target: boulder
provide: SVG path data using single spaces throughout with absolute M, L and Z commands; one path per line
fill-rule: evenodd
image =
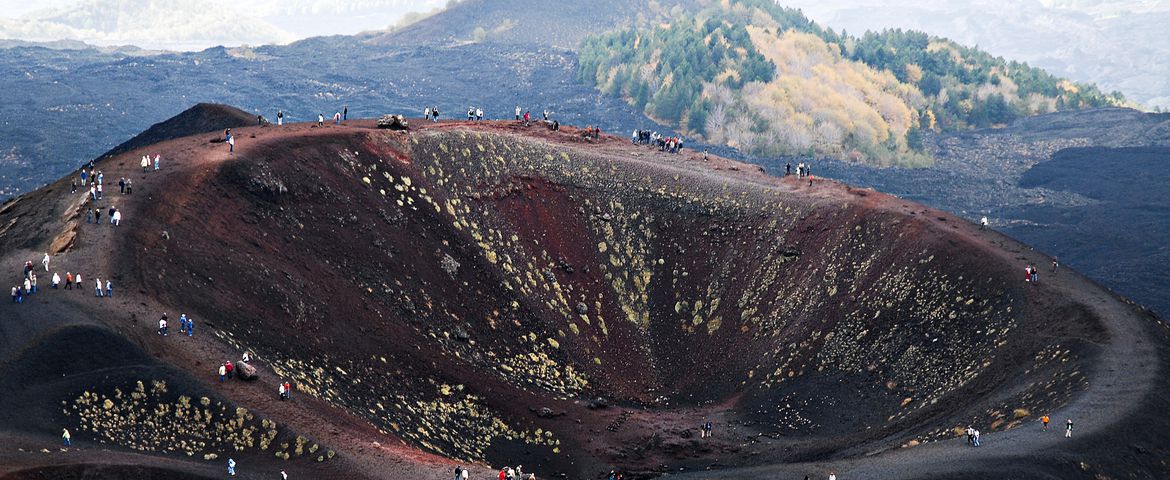
M 240 380 L 251 381 L 257 379 L 257 369 L 248 363 L 240 362 L 236 366 L 235 371 Z
M 400 115 L 384 115 L 377 121 L 377 126 L 381 128 L 397 130 L 408 130 L 408 123 L 404 116 Z

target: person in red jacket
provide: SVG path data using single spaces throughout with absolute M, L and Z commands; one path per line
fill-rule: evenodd
M 233 376 L 234 365 L 229 360 L 224 363 L 225 368 L 225 372 L 227 376 L 228 379 L 231 379 Z

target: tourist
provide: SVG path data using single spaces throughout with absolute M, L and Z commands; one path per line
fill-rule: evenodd
M 126 193 L 127 195 L 132 194 L 132 179 L 127 179 L 126 182 Z
M 226 368 L 225 365 L 220 365 L 218 369 L 219 379 L 221 383 L 225 381 L 226 372 Z
M 228 380 L 233 378 L 234 366 L 229 359 L 225 363 L 225 368 Z
M 286 399 L 285 397 L 287 393 L 283 382 L 278 385 L 278 398 L 282 401 Z
M 51 259 L 50 255 L 46 252 L 41 262 L 42 263 L 47 273 L 50 270 L 49 267 Z
M 37 283 L 37 276 L 33 272 L 28 280 L 30 284 L 31 289 L 29 291 L 30 294 L 35 294 L 39 291 Z
M 107 279 L 106 284 L 105 282 L 106 295 L 107 299 L 112 297 L 112 283 L 110 279 Z
M 126 192 L 126 181 L 125 177 L 121 177 L 118 184 L 120 189 L 120 193 L 124 195 Z
M 229 145 L 229 154 L 234 154 L 235 137 L 233 136 L 228 138 L 227 142 Z
M 54 289 L 58 289 L 58 287 L 61 281 L 61 278 L 57 272 L 54 272 L 54 273 L 51 280 L 51 288 Z
M 318 127 L 323 127 L 324 118 L 323 113 L 319 113 L 318 118 Z
M 235 476 L 236 472 L 235 471 L 236 463 L 233 458 L 229 458 L 227 461 L 227 466 L 228 474 L 231 476 Z
M 519 121 L 521 116 L 522 110 L 521 112 L 521 107 L 517 104 L 515 107 L 515 121 Z
M 348 110 L 348 106 L 346 105 L 347 106 L 343 106 L 342 115 L 342 121 L 347 120 Z
M 157 153 L 153 161 L 153 168 L 156 172 L 160 169 L 160 165 L 161 155 Z
M 83 290 L 83 281 L 82 274 L 79 272 L 74 278 L 74 282 L 78 290 L 81 291 Z
M 278 110 L 277 117 L 278 122 L 278 126 L 282 126 L 283 124 L 283 120 L 284 116 L 282 110 Z
M 164 336 L 168 336 L 168 324 L 166 315 L 164 314 L 160 319 L 158 323 L 159 329 L 158 328 L 159 335 Z
M 984 231 L 987 227 L 989 223 L 987 216 L 983 216 L 980 221 L 980 229 Z
M 180 333 L 186 333 L 187 329 L 187 317 L 184 312 L 180 317 Z
M 1045 415 L 1040 418 L 1043 426 L 1043 431 L 1048 431 L 1048 427 L 1049 425 L 1050 419 L 1048 415 Z
M 429 106 L 425 106 L 424 109 L 424 120 L 431 120 L 431 109 Z
M 150 165 L 149 157 L 145 155 L 141 158 L 140 165 L 143 171 L 143 173 L 147 173 Z
M 115 209 L 111 217 L 111 224 L 115 227 L 119 226 L 121 221 L 122 215 L 120 210 Z
M 103 296 L 102 287 L 102 283 L 100 279 L 101 278 L 95 278 L 96 285 L 95 290 L 95 297 L 101 297 Z
M 980 437 L 981 435 L 980 431 L 976 429 L 973 434 L 973 443 L 975 447 L 977 447 L 981 446 L 981 441 Z
M 1067 419 L 1066 424 L 1066 432 L 1065 437 L 1067 438 L 1071 438 L 1073 429 L 1073 422 L 1070 417 L 1070 419 Z
M 73 275 L 69 272 L 67 272 L 67 274 L 65 278 L 65 290 L 70 290 L 72 289 L 73 279 Z
M 193 337 L 194 326 L 194 322 L 193 318 L 188 318 L 187 327 L 187 334 L 189 337 Z
M 62 437 L 63 445 L 63 446 L 67 447 L 71 446 L 71 435 L 68 429 L 63 429 Z

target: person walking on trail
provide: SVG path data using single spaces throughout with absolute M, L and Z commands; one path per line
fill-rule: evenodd
M 424 120 L 431 120 L 431 107 L 425 105 L 424 110 Z
M 29 277 L 24 280 L 22 294 L 26 296 L 31 294 L 32 291 L 31 280 Z
M 276 116 L 278 121 L 278 126 L 282 126 L 283 124 L 283 120 L 284 116 L 282 110 L 278 110 L 278 112 Z
M 159 326 L 158 333 L 162 336 L 168 336 L 168 323 L 165 316 L 160 319 L 158 324 Z
M 132 180 L 127 178 L 126 183 L 126 192 L 125 192 L 127 195 L 132 194 Z
M 230 360 L 225 361 L 225 368 L 228 380 L 233 378 L 234 366 Z
M 1051 272 L 1054 274 L 1057 272 L 1059 265 L 1057 257 L 1053 257 L 1052 264 Z
M 974 446 L 976 447 L 980 447 L 981 445 L 981 433 L 977 428 L 974 432 Z
M 19 293 L 20 287 L 18 286 L 13 286 L 11 290 L 11 293 L 12 303 L 20 303 L 19 298 Z
M 143 171 L 143 173 L 147 173 L 150 165 L 150 162 L 148 156 L 144 155 L 141 160 L 140 165 Z
M 830 472 L 828 478 L 828 480 L 836 480 L 836 477 L 835 472 L 831 471 Z
M 125 177 L 121 177 L 118 184 L 120 189 L 120 193 L 124 195 L 126 193 L 125 190 L 126 181 Z
M 111 224 L 115 227 L 119 226 L 122 218 L 122 215 L 120 210 L 115 209 L 111 217 Z
M 63 429 L 62 437 L 63 445 L 63 446 L 67 447 L 71 446 L 71 435 L 68 429 Z
M 58 287 L 61 281 L 61 278 L 57 272 L 54 272 L 54 273 L 51 280 L 51 288 L 54 289 L 58 289 Z
M 31 289 L 29 291 L 30 294 L 35 294 L 39 291 L 37 283 L 37 276 L 33 272 L 28 280 L 30 284 Z
M 188 318 L 187 325 L 187 334 L 189 337 L 193 337 L 194 326 L 194 322 L 193 318 Z
M 231 477 L 236 475 L 235 466 L 236 468 L 236 463 L 233 458 L 229 458 L 227 461 L 227 467 L 228 473 Z
M 112 283 L 110 279 L 108 279 L 105 283 L 106 297 L 108 298 L 112 298 Z
M 99 201 L 100 200 L 104 198 L 103 186 L 100 182 L 96 187 L 96 197 Z
M 285 399 L 287 400 L 291 399 L 291 383 L 286 380 L 283 384 L 283 385 L 285 392 Z
M 161 155 L 157 153 L 153 161 L 153 168 L 156 172 L 160 169 L 160 165 Z
M 334 119 L 336 125 L 340 125 L 342 120 L 342 116 L 341 112 L 335 112 Z
M 342 115 L 342 121 L 347 120 L 348 110 L 348 106 L 346 105 L 347 106 L 343 106 Z
M 969 426 L 968 426 L 965 431 L 967 438 L 968 445 L 974 445 L 974 431 L 973 427 Z
M 980 229 L 984 231 L 987 227 L 989 223 L 987 216 L 983 216 L 980 221 Z
M 521 114 L 522 111 L 520 106 L 517 104 L 515 107 L 515 120 L 518 121 L 520 120 Z
M 319 113 L 318 118 L 318 125 L 319 127 L 323 127 L 324 118 L 323 113 Z
M 46 252 L 41 262 L 42 263 L 44 267 L 46 272 L 47 272 L 51 269 L 49 267 L 51 259 L 50 255 Z
M 439 119 L 440 112 L 437 106 L 433 106 L 432 109 L 432 122 L 437 122 L 438 117 Z
M 1043 431 L 1048 431 L 1049 422 L 1050 420 L 1049 416 L 1045 415 L 1040 418 L 1043 427 Z
M 95 292 L 95 297 L 101 297 L 103 296 L 102 287 L 102 283 L 100 279 L 101 278 L 95 278 L 96 283 Z
M 229 154 L 234 154 L 235 137 L 233 136 L 229 138 L 227 142 L 229 145 Z
M 67 274 L 65 278 L 65 290 L 70 290 L 72 289 L 73 279 L 73 275 L 69 272 L 67 272 Z
M 278 386 L 278 396 L 279 400 L 283 400 L 282 401 L 286 399 L 286 394 L 287 392 L 285 388 L 284 383 L 280 383 Z
M 481 108 L 477 108 L 476 111 L 476 121 L 482 121 L 484 116 L 484 112 Z
M 1067 419 L 1066 424 L 1066 430 L 1065 437 L 1067 438 L 1071 438 L 1073 430 L 1073 422 L 1071 419 Z
M 226 372 L 226 368 L 225 365 L 220 365 L 218 369 L 219 379 L 221 383 L 225 381 Z
M 82 291 L 83 289 L 83 281 L 82 274 L 79 272 L 74 278 L 74 282 L 76 286 L 78 291 Z
M 180 319 L 180 333 L 186 333 L 187 329 L 187 321 L 188 323 L 187 317 L 184 312 L 184 314 L 181 314 Z
M 287 480 L 288 478 L 288 476 L 286 472 L 282 470 L 281 472 L 280 470 L 281 479 L 283 480 Z

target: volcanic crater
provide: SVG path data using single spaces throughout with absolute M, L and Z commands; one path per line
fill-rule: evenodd
M 234 454 L 261 466 L 290 464 L 320 477 L 379 477 L 394 469 L 439 470 L 451 461 L 479 467 L 522 464 L 540 475 L 591 479 L 618 467 L 632 477 L 742 468 L 852 461 L 953 443 L 967 425 L 978 425 L 987 437 L 1033 425 L 1040 415 L 1108 405 L 1111 418 L 1125 418 L 1146 399 L 1160 365 L 1165 325 L 1068 270 L 1025 283 L 1025 264 L 1047 265 L 1043 256 L 1003 236 L 896 197 L 816 178 L 772 177 L 748 165 L 689 152 L 673 155 L 607 135 L 594 140 L 567 126 L 558 131 L 508 122 L 426 122 L 406 132 L 379 130 L 371 120 L 343 124 L 237 128 L 234 154 L 207 132 L 104 157 L 97 165 L 107 179 L 133 178 L 135 192 L 92 203 L 67 194 L 69 178 L 12 202 L 0 209 L 0 242 L 12 261 L 53 246 L 54 262 L 115 279 L 117 301 L 51 290 L 11 316 L 28 323 L 50 314 L 68 330 L 68 314 L 84 317 L 90 337 L 132 344 L 84 352 L 87 362 L 107 362 L 104 379 L 87 368 L 68 369 L 47 388 L 35 378 L 8 379 L 10 403 L 48 402 L 29 419 L 5 425 L 20 432 L 67 425 L 78 439 L 139 451 L 187 453 L 171 470 L 211 476 L 208 464 Z M 122 394 L 140 393 L 125 411 L 189 412 L 203 398 L 209 422 L 230 425 L 230 441 L 199 441 L 191 435 L 218 436 L 187 426 L 145 448 L 129 436 L 100 432 L 80 411 Z M 245 350 L 258 360 L 260 382 L 219 384 L 213 372 L 218 363 Z M 197 337 L 159 337 L 153 325 L 163 311 L 197 318 Z M 82 222 L 90 203 L 118 205 L 126 221 L 116 229 Z M 36 370 L 55 354 L 33 352 L 6 361 L 9 371 Z M 1124 369 L 1128 388 L 1109 394 L 1094 392 L 1094 377 L 1112 380 Z M 147 153 L 163 155 L 163 169 L 142 173 L 136 159 Z M 275 400 L 275 383 L 284 378 L 296 385 L 292 403 Z M 1116 345 L 1144 335 L 1155 338 L 1122 357 Z M 21 330 L 5 329 L 7 352 L 19 351 Z M 716 435 L 701 439 L 699 425 L 711 421 Z M 1100 420 L 1087 428 L 1108 431 L 1114 420 Z M 52 326 L 25 327 L 34 337 Z

